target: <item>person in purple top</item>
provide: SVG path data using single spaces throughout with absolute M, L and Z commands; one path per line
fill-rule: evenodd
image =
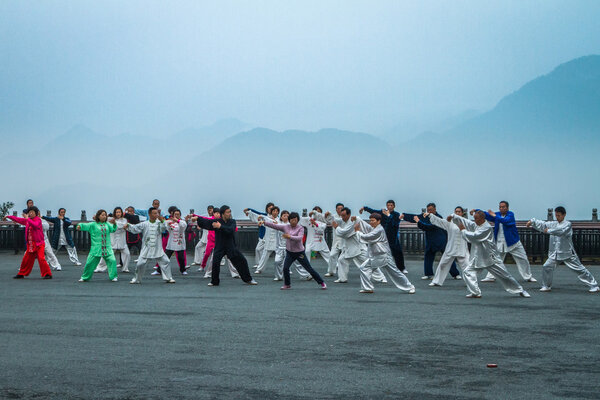
M 283 290 L 291 289 L 290 267 L 294 261 L 298 261 L 305 269 L 323 289 L 328 289 L 320 275 L 312 267 L 306 256 L 304 246 L 302 242 L 304 234 L 304 227 L 299 224 L 300 215 L 296 212 L 291 212 L 288 219 L 289 224 L 278 224 L 266 221 L 261 217 L 259 217 L 259 225 L 264 225 L 270 228 L 284 232 L 283 236 L 286 240 L 286 255 L 283 267 L 284 285 L 280 288 Z

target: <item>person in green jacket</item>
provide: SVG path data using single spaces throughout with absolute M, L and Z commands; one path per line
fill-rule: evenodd
M 79 280 L 81 282 L 89 281 L 92 277 L 95 269 L 103 257 L 107 265 L 109 279 L 114 282 L 118 281 L 116 262 L 110 239 L 110 233 L 116 232 L 117 228 L 115 221 L 107 222 L 107 211 L 100 209 L 93 218 L 95 222 L 77 224 L 76 230 L 89 232 L 91 241 L 91 246 L 82 276 Z

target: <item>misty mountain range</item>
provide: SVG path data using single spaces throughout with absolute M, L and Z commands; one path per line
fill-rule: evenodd
M 28 197 L 37 198 L 43 209 L 55 209 L 60 206 L 79 210 L 133 204 L 143 208 L 156 196 L 165 204 L 177 203 L 182 207 L 200 209 L 209 203 L 227 203 L 239 212 L 244 207 L 261 207 L 266 201 L 273 200 L 287 208 L 299 209 L 317 204 L 330 209 L 337 200 L 348 201 L 355 208 L 364 204 L 383 205 L 387 198 L 395 198 L 403 211 L 418 211 L 427 201 L 437 201 L 443 213 L 460 204 L 470 207 L 495 208 L 499 199 L 509 199 L 517 213 L 544 218 L 546 208 L 564 203 L 579 218 L 588 218 L 592 207 L 596 207 L 598 169 L 595 160 L 600 149 L 600 56 L 587 56 L 562 64 L 548 74 L 534 79 L 501 100 L 493 109 L 483 113 L 470 111 L 448 122 L 448 129 L 424 133 L 398 144 L 370 134 L 329 129 L 312 132 L 293 130 L 279 132 L 250 125 L 234 119 L 220 121 L 210 126 L 181 131 L 163 139 L 140 135 L 122 134 L 110 137 L 80 124 L 45 144 L 40 136 L 36 146 L 0 152 L 7 188 L 0 201 L 21 201 Z

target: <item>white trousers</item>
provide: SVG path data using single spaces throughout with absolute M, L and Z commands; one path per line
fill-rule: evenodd
M 68 253 L 69 259 L 73 264 L 80 264 L 80 262 L 78 259 L 76 248 L 68 245 L 64 245 L 66 248 Z M 59 245 L 56 250 L 56 254 L 60 250 L 63 245 Z
M 200 241 L 199 241 L 195 247 L 194 258 L 193 264 L 199 265 L 202 263 L 202 259 L 203 259 L 207 244 Z
M 53 270 L 57 270 L 61 269 L 61 266 L 48 240 L 46 238 L 45 243 L 45 257 L 48 263 Z
M 528 280 L 532 278 L 531 269 L 529 261 L 527 255 L 523 246 L 520 241 L 515 244 L 507 248 L 507 251 L 502 251 L 498 249 L 499 254 L 503 263 L 505 259 L 507 253 L 511 255 L 515 261 L 517 267 L 520 274 L 524 280 Z M 493 278 L 492 274 L 488 270 L 488 272 L 485 278 Z
M 543 264 L 542 279 L 543 286 L 551 288 L 552 286 L 554 270 L 560 263 L 564 263 L 567 267 L 578 275 L 578 279 L 589 287 L 594 288 L 598 286 L 598 284 L 593 276 L 582 264 L 577 255 L 574 254 L 572 257 L 564 260 L 555 260 L 550 258 Z
M 121 272 L 129 272 L 128 266 L 130 261 L 131 256 L 130 255 L 130 251 L 128 247 L 123 248 L 125 249 L 113 249 L 115 256 L 115 258 L 118 262 L 117 253 L 121 253 L 120 254 L 122 261 L 122 267 Z M 102 257 L 98 265 L 94 271 L 95 273 L 100 272 L 107 272 L 107 265 L 103 257 Z
M 276 250 L 269 250 L 263 249 L 262 254 L 258 264 L 257 265 L 256 272 L 262 272 L 266 267 L 271 254 L 276 253 Z
M 453 262 L 454 262 L 455 260 L 461 271 L 464 271 L 468 266 L 469 261 L 468 257 L 462 256 L 464 257 L 449 256 L 444 252 L 440 260 L 433 279 L 432 283 L 442 286 L 448 274 Z
M 332 247 L 332 248 L 330 252 L 328 265 L 328 269 L 327 273 L 331 274 L 332 275 L 336 274 L 338 269 L 339 264 L 346 261 L 341 257 L 340 258 L 341 253 L 341 249 L 336 246 Z
M 255 249 L 255 265 L 258 265 L 262 256 L 265 246 L 265 242 L 264 238 L 262 239 L 259 238 L 258 241 L 257 245 Z
M 381 254 L 368 259 L 364 263 L 359 266 L 360 277 L 361 281 L 361 289 L 373 291 L 374 287 L 371 279 L 374 272 L 386 267 L 391 280 L 397 288 L 408 292 L 413 286 L 404 274 L 396 267 L 394 259 L 388 254 Z
M 517 294 L 524 291 L 522 287 L 508 271 L 502 263 L 501 263 L 482 268 L 475 268 L 473 264 L 469 264 L 463 271 L 463 277 L 469 293 L 475 295 L 481 295 L 481 291 L 479 288 L 477 280 L 477 271 L 480 269 L 487 269 L 487 271 L 491 273 L 494 278 L 500 281 L 506 291 L 510 293 Z
M 140 256 L 137 262 L 133 280 L 139 282 L 141 282 L 145 267 L 153 268 L 158 262 L 163 280 L 167 281 L 172 279 L 172 276 L 169 258 L 164 254 L 159 258 L 149 258 L 147 259 Z
M 212 278 L 212 265 L 214 250 L 213 251 L 207 261 L 207 266 L 206 264 L 204 278 Z M 236 278 L 240 276 L 235 268 L 229 259 L 225 256 L 224 256 L 222 260 L 222 263 L 225 259 L 226 260 L 231 277 Z
M 324 250 L 313 250 L 314 244 L 311 244 L 306 246 L 305 251 L 307 259 L 310 260 L 311 255 L 312 251 L 318 252 L 327 264 L 329 265 L 330 259 L 331 257 L 330 252 L 328 249 Z M 329 272 L 329 268 L 328 266 L 328 270 Z
M 365 263 L 368 259 L 366 249 L 358 255 L 354 257 L 350 258 L 345 258 L 344 262 L 340 262 L 338 266 L 338 279 L 343 282 L 348 281 L 349 265 L 352 263 L 360 270 L 361 265 Z M 380 268 L 376 268 L 371 275 L 372 279 L 378 282 L 385 283 L 388 281 Z

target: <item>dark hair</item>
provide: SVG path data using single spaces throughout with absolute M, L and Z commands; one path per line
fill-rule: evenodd
M 99 210 L 98 210 L 93 218 L 94 221 L 99 222 L 99 216 L 103 213 L 108 213 L 105 210 L 101 209 Z
M 344 204 L 342 203 L 337 203 L 335 207 L 337 209 L 338 206 L 340 206 L 344 207 Z
M 207 207 L 207 211 L 211 209 L 214 210 L 214 206 L 212 205 L 208 205 Z
M 460 208 L 463 212 L 464 214 L 465 209 L 461 206 L 457 206 L 453 209 L 456 210 L 458 208 Z
M 181 210 L 177 208 L 176 208 L 172 211 L 173 215 L 175 212 L 179 212 L 181 215 Z
M 561 213 L 566 215 L 566 211 L 565 207 L 561 206 L 557 206 L 559 207 L 556 207 L 554 211 L 557 212 Z
M 323 212 L 321 207 L 317 205 L 318 206 L 314 206 L 313 209 L 313 210 L 317 210 L 320 214 L 321 213 Z
M 427 208 L 431 206 L 435 208 L 436 208 L 436 204 L 432 202 L 428 203 L 426 207 L 427 207 Z
M 479 215 L 483 217 L 484 219 L 485 217 L 485 212 L 481 211 L 483 210 L 478 210 L 473 214 L 478 215 Z
M 219 208 L 214 208 L 213 211 L 213 216 L 214 214 L 214 213 L 218 213 L 221 214 L 221 212 Z
M 171 206 L 168 208 L 168 212 L 170 215 L 174 213 L 174 211 L 178 209 L 176 206 Z
M 34 211 L 38 217 L 40 213 L 38 208 L 36 206 L 32 206 L 27 208 L 27 213 L 29 213 L 29 211 Z
M 391 199 L 387 201 L 386 204 L 386 205 L 390 203 L 394 205 L 395 207 L 395 201 Z
M 502 204 L 502 203 L 506 204 L 506 207 L 509 208 L 509 203 L 507 201 L 503 200 L 498 203 Z
M 381 214 L 377 213 L 372 213 L 371 215 L 370 213 L 370 218 L 376 219 L 377 221 L 381 221 Z
M 150 207 L 148 210 L 148 215 L 149 215 L 153 212 L 151 211 L 157 210 L 158 210 L 158 209 L 154 207 Z
M 273 210 L 278 209 L 276 210 L 280 211 L 280 208 L 279 207 L 274 205 L 271 210 L 271 214 L 273 211 Z
M 219 212 L 222 216 L 229 208 L 230 210 L 230 207 L 226 205 L 222 205 L 219 210 Z
M 347 212 L 346 213 L 347 215 L 351 215 L 351 213 L 352 213 L 350 208 L 346 207 L 344 207 L 341 211 Z
M 268 214 L 269 208 L 269 207 L 273 207 L 274 205 L 274 203 L 270 202 L 268 202 L 265 207 L 265 212 L 267 212 Z
M 291 212 L 288 217 L 288 220 L 294 219 L 294 218 L 298 219 L 299 222 L 300 217 L 298 213 L 296 212 Z
M 113 215 L 116 219 L 116 212 L 117 210 L 121 210 L 122 216 L 123 218 L 124 210 L 120 207 L 118 206 L 114 208 L 113 213 Z
M 126 211 L 128 209 L 133 209 L 135 213 L 135 207 L 134 207 L 130 205 L 131 206 L 126 207 Z
M 65 214 L 66 213 L 66 209 L 62 207 L 58 209 L 58 214 L 60 214 L 61 210 L 65 210 Z
M 158 201 L 160 204 L 160 200 L 159 199 L 155 199 L 151 202 L 154 203 L 156 201 Z
M 34 202 L 33 199 L 28 199 L 26 202 L 26 204 L 30 202 Z
M 283 214 L 290 214 L 290 212 L 286 210 L 282 210 L 280 214 L 281 217 Z

